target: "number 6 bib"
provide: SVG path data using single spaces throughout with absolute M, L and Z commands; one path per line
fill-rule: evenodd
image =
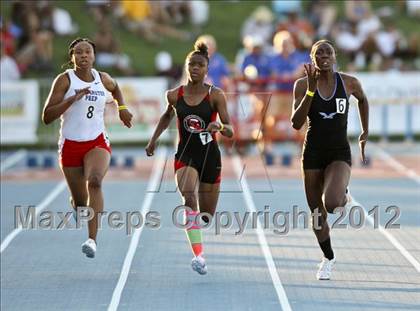
M 345 114 L 347 104 L 347 100 L 344 98 L 336 98 L 336 112 L 341 114 Z

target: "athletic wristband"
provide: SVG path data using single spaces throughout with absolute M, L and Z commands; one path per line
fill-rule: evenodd
M 223 131 L 224 127 L 224 124 L 222 123 L 220 123 L 220 127 L 221 126 L 219 130 L 220 132 Z
M 118 106 L 118 109 L 119 111 L 128 109 L 129 108 L 125 105 L 120 105 L 122 106 Z
M 306 92 L 306 96 L 307 95 L 311 97 L 313 97 L 315 92 L 314 92 L 307 90 Z

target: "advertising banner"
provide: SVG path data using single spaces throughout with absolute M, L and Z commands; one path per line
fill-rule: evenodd
M 0 114 L 1 122 L 1 145 L 12 144 L 32 144 L 37 143 L 37 130 L 39 122 L 39 89 L 38 82 L 34 80 L 24 80 L 26 81 L 3 82 L 1 84 L 1 110 Z

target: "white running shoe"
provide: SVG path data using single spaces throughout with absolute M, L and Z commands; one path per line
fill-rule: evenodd
M 89 258 L 93 258 L 95 257 L 96 247 L 96 242 L 92 239 L 90 238 L 82 244 L 82 252 Z
M 205 275 L 207 272 L 207 267 L 205 261 L 205 259 L 200 255 L 193 258 L 191 263 L 192 269 L 201 275 Z
M 332 272 L 332 270 L 336 261 L 336 259 L 334 258 L 330 260 L 324 257 L 319 265 L 319 268 L 317 272 L 316 276 L 318 280 L 330 280 Z

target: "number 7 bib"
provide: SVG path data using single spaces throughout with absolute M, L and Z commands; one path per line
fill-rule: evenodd
M 200 131 L 199 136 L 203 145 L 205 145 L 213 140 L 213 139 L 210 133 L 208 132 L 201 132 Z

